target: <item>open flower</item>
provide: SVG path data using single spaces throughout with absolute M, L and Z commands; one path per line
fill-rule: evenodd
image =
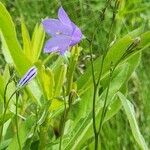
M 37 74 L 37 68 L 34 66 L 28 70 L 26 74 L 22 77 L 18 84 L 18 87 L 22 87 L 29 83 Z
M 80 42 L 80 41 L 82 38 L 82 34 L 80 30 L 69 18 L 67 14 L 61 6 L 58 11 L 58 19 L 54 19 L 48 18 L 50 19 L 44 19 L 42 23 L 45 30 L 52 38 L 49 40 L 47 42 L 44 48 L 44 52 L 47 53 L 54 52 L 58 52 L 63 55 L 67 49 L 71 46 L 73 46 Z

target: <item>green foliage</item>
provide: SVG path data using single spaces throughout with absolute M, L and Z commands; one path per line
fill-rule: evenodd
M 112 138 L 121 134 L 121 139 L 123 136 L 124 144 L 119 148 L 126 149 L 130 145 L 129 149 L 136 149 L 140 148 L 144 150 L 148 150 L 149 135 L 144 141 L 145 136 L 143 133 L 147 130 L 141 128 L 136 117 L 136 112 L 133 105 L 124 95 L 129 94 L 127 88 L 127 84 L 140 62 L 141 58 L 141 52 L 150 47 L 150 31 L 145 31 L 148 27 L 145 19 L 143 25 L 140 18 L 136 17 L 136 13 L 146 11 L 149 7 L 149 2 L 144 2 L 148 5 L 143 4 L 140 10 L 138 6 L 140 1 L 130 2 L 120 1 L 120 6 L 111 32 L 109 31 L 111 19 L 113 12 L 114 1 L 109 7 L 103 19 L 101 9 L 105 7 L 105 1 L 99 2 L 98 0 L 90 1 L 85 5 L 83 0 L 69 2 L 65 1 L 61 3 L 68 11 L 70 16 L 81 25 L 82 32 L 84 30 L 85 37 L 90 41 L 96 26 L 98 29 L 93 41 L 92 46 L 83 39 L 81 46 L 72 47 L 71 52 L 64 56 L 60 56 L 53 54 L 46 55 L 41 53 L 43 48 L 45 33 L 41 24 L 37 22 L 38 17 L 38 5 L 42 3 L 41 8 L 44 7 L 43 11 L 39 16 L 40 19 L 47 16 L 49 12 L 53 15 L 53 10 L 60 5 L 56 2 L 51 3 L 47 0 L 45 2 L 39 1 L 31 2 L 35 11 L 31 11 L 31 6 L 24 7 L 24 0 L 20 1 L 16 0 L 14 4 L 16 4 L 21 16 L 20 22 L 21 32 L 17 35 L 14 23 L 9 13 L 1 1 L 0 4 L 0 31 L 3 59 L 8 65 L 2 67 L 0 77 L 0 126 L 4 125 L 4 129 L 0 146 L 1 149 L 6 149 L 15 150 L 19 148 L 15 122 L 18 118 L 19 133 L 19 137 L 22 149 L 58 149 L 61 135 L 62 137 L 62 149 L 67 150 L 94 149 L 94 139 L 92 115 L 93 84 L 91 66 L 90 61 L 84 62 L 84 56 L 88 57 L 89 50 L 91 46 L 96 57 L 93 62 L 95 80 L 99 79 L 99 72 L 103 66 L 102 74 L 96 95 L 96 127 L 98 127 L 105 104 L 106 95 L 109 83 L 111 69 L 114 68 L 109 87 L 108 98 L 106 105 L 108 106 L 102 125 L 102 132 L 100 136 L 100 141 L 99 146 L 103 149 L 116 149 L 122 143 Z M 16 97 L 12 98 L 4 121 L 2 121 L 4 105 L 4 95 L 7 101 L 16 88 L 16 81 L 34 64 L 38 69 L 38 76 L 25 87 L 19 91 L 19 102 L 17 107 L 16 102 Z M 123 130 L 123 127 L 126 127 L 124 123 L 114 118 L 119 116 L 127 122 L 129 122 L 132 133 Z M 14 73 L 14 77 L 8 85 L 5 96 L 6 85 Z M 106 56 L 103 61 L 102 51 L 107 50 Z M 44 6 L 44 4 L 54 6 L 51 10 L 47 10 L 48 6 Z M 61 130 L 63 122 L 65 123 L 63 136 Z M 109 144 L 109 140 L 107 140 L 107 134 L 112 141 L 113 145 Z M 116 130 L 111 127 L 111 122 L 117 126 Z M 32 23 L 27 21 L 27 17 L 32 18 Z M 121 111 L 125 111 L 126 116 L 121 115 Z M 123 132 L 130 133 L 126 138 Z M 139 26 L 137 26 L 135 18 L 138 19 Z M 16 107 L 18 108 L 18 117 L 15 111 Z M 147 106 L 147 110 L 141 110 L 147 113 L 149 110 Z M 135 10 L 130 11 L 132 5 Z M 66 117 L 64 120 L 63 116 L 66 112 Z M 85 68 L 79 67 L 84 64 Z M 33 13 L 37 15 L 33 18 Z M 118 128 L 118 123 L 122 127 Z M 33 30 L 33 21 L 35 26 Z M 25 14 L 26 10 L 29 14 Z M 11 13 L 11 8 L 8 7 Z M 129 92 L 133 90 L 129 89 Z M 121 131 L 115 132 L 121 129 Z
M 22 75 L 24 74 L 29 67 L 30 66 L 30 62 L 28 60 L 24 55 L 18 42 L 16 35 L 15 27 L 13 23 L 9 14 L 6 9 L 3 5 L 4 4 L 0 3 L 0 25 L 1 37 L 3 46 L 3 50 L 7 63 L 11 63 L 15 64 L 15 66 L 18 72 Z M 22 67 L 23 66 L 25 67 Z

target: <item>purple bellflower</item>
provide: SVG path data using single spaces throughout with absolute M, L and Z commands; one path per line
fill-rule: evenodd
M 52 38 L 48 40 L 44 48 L 44 52 L 47 53 L 54 52 L 58 52 L 63 55 L 67 49 L 71 46 L 73 46 L 80 42 L 82 38 L 82 34 L 80 30 L 70 19 L 65 11 L 61 6 L 58 11 L 58 19 L 50 19 L 52 18 L 44 19 L 42 22 L 43 26 L 45 30 L 51 37 Z
M 22 77 L 18 84 L 18 87 L 22 87 L 29 83 L 37 74 L 37 68 L 34 66 L 28 70 L 26 74 Z

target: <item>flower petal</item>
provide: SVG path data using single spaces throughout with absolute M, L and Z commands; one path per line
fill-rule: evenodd
M 63 8 L 64 7 L 60 7 L 58 11 L 58 17 L 60 21 L 64 24 L 68 26 L 71 26 L 71 22 L 72 23 L 70 19 L 67 14 Z
M 47 42 L 44 48 L 44 52 L 47 53 L 54 52 L 58 52 L 63 55 L 66 50 L 68 49 L 71 42 L 71 37 L 66 36 L 62 35 L 54 37 L 47 41 Z
M 80 29 L 73 23 L 72 24 L 72 25 L 74 29 L 72 35 L 72 42 L 70 43 L 70 47 L 71 46 L 75 45 L 81 41 L 82 37 L 82 33 Z
M 52 36 L 52 37 L 55 36 L 63 34 L 64 35 L 71 35 L 72 31 L 73 31 L 73 27 L 67 26 L 63 24 L 62 23 L 62 22 L 57 19 L 46 19 L 42 21 L 43 26 L 46 32 Z

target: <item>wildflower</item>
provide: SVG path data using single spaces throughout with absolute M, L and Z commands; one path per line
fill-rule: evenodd
M 18 87 L 22 87 L 29 83 L 37 74 L 37 68 L 34 66 L 28 70 L 26 74 L 22 77 L 18 84 Z
M 44 48 L 44 52 L 47 53 L 54 52 L 58 52 L 63 55 L 67 49 L 71 46 L 73 46 L 80 42 L 82 38 L 82 34 L 80 30 L 70 19 L 67 14 L 61 6 L 58 11 L 58 19 L 54 19 L 48 18 L 50 19 L 44 19 L 42 23 L 45 30 L 52 38 L 49 40 L 47 42 Z

